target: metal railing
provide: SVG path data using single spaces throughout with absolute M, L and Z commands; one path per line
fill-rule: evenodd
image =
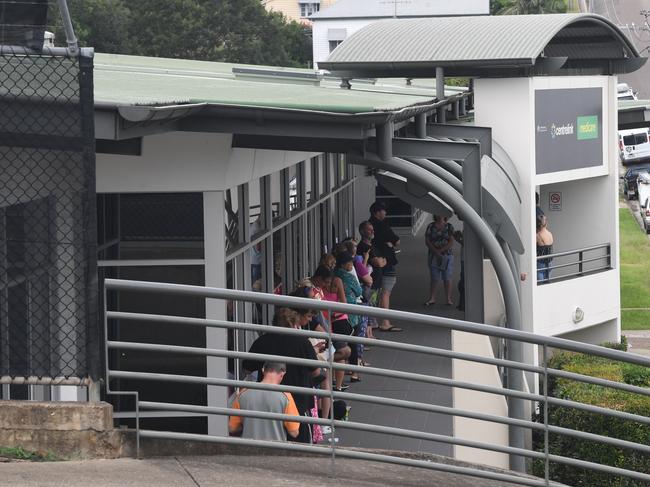
M 537 257 L 538 266 L 537 271 L 538 275 L 537 284 L 545 284 L 574 278 L 606 271 L 612 269 L 611 244 L 600 244 L 600 245 L 546 255 Z M 540 268 L 540 262 L 543 263 Z
M 544 433 L 544 452 L 467 439 L 435 433 L 330 418 L 313 418 L 229 408 L 146 401 L 139 401 L 136 394 L 136 438 L 161 438 L 191 440 L 315 453 L 332 456 L 331 475 L 335 475 L 335 457 L 371 460 L 535 486 L 559 485 L 549 479 L 549 464 L 553 462 L 629 478 L 650 482 L 650 474 L 549 453 L 549 434 L 563 435 L 649 454 L 650 446 L 612 437 L 552 425 L 548 423 L 548 406 L 561 406 L 649 425 L 650 418 L 643 416 L 550 396 L 548 388 L 549 377 L 563 378 L 650 397 L 650 389 L 547 367 L 551 349 L 567 350 L 650 367 L 650 358 L 593 345 L 492 326 L 427 315 L 253 292 L 173 284 L 106 279 L 104 292 L 121 291 L 169 294 L 235 301 L 248 301 L 256 303 L 324 311 L 336 311 L 404 321 L 538 345 L 542 351 L 542 366 L 418 345 L 342 335 L 219 320 L 104 310 L 106 368 L 107 387 L 113 379 L 127 379 L 292 392 L 334 399 L 349 400 L 474 419 Z M 361 343 L 389 349 L 505 367 L 510 374 L 532 372 L 541 379 L 541 393 L 520 391 L 391 369 L 333 363 L 331 356 L 328 362 L 227 350 L 119 341 L 112 340 L 109 335 L 108 321 L 123 319 L 140 323 L 173 324 L 194 327 L 246 330 L 287 335 L 346 341 L 351 344 Z M 345 370 L 429 384 L 436 384 L 503 396 L 510 402 L 520 400 L 538 404 L 545 411 L 543 423 L 521 418 L 511 418 L 433 404 L 362 394 L 245 381 L 216 377 L 205 377 L 109 369 L 109 350 L 126 350 L 225 358 L 280 361 L 290 364 L 326 368 L 330 371 Z M 265 441 L 174 432 L 143 430 L 139 428 L 139 413 L 140 409 L 284 420 L 331 426 L 333 433 L 339 428 L 378 433 L 474 448 L 542 461 L 545 466 L 545 478 L 524 477 L 514 473 L 502 473 L 383 454 L 349 450 L 333 441 L 325 446 Z

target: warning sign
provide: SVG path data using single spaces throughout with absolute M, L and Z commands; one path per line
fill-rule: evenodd
M 549 195 L 549 210 L 554 211 L 561 211 L 562 209 L 562 193 L 560 192 L 550 192 Z

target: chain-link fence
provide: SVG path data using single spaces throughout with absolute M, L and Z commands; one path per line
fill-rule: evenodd
M 96 256 L 95 158 L 94 144 L 92 58 L 8 54 L 5 47 L 0 59 L 0 376 L 19 377 L 89 377 L 95 379 L 99 376 L 99 346 Z

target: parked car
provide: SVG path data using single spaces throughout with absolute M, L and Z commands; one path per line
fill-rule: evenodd
M 637 179 L 637 188 L 639 203 L 639 207 L 640 217 L 646 233 L 650 233 L 650 173 L 640 173 Z
M 645 160 L 650 160 L 650 141 L 648 128 L 639 128 L 637 129 L 621 130 L 618 132 L 619 148 L 619 153 L 620 159 L 623 165 L 627 165 L 631 163 L 638 162 Z
M 640 174 L 646 173 L 650 175 L 650 164 L 644 164 L 640 165 L 636 165 L 628 168 L 623 177 L 623 191 L 625 198 L 630 199 L 636 197 L 637 193 L 637 180 Z
M 617 100 L 637 100 L 636 93 L 631 89 L 627 83 L 617 83 Z

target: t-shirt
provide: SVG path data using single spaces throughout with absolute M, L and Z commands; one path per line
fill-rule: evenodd
M 251 389 L 244 389 L 234 397 L 230 407 L 236 409 L 283 414 L 298 416 L 299 414 L 291 394 L 287 392 L 271 391 Z M 267 419 L 236 416 L 229 416 L 229 428 L 236 431 L 243 422 L 242 438 L 275 441 L 286 441 L 285 427 L 288 432 L 298 433 L 300 422 Z
M 439 249 L 443 248 L 448 245 L 450 240 L 453 238 L 454 228 L 450 223 L 446 223 L 441 229 L 437 229 L 434 222 L 429 224 L 426 230 L 425 235 L 428 241 L 433 244 L 433 246 Z M 454 253 L 451 247 L 446 250 L 445 254 L 448 255 Z M 429 259 L 432 259 L 432 253 L 429 248 Z
M 388 242 L 394 245 L 400 240 L 391 228 L 387 220 L 380 220 L 371 215 L 368 221 L 373 225 L 374 231 L 374 237 L 371 243 L 387 258 L 387 268 L 383 270 L 385 274 L 392 269 L 398 262 L 396 257 L 394 248 L 387 245 Z
M 356 255 L 354 258 L 354 267 L 356 271 L 357 277 L 360 279 L 368 275 L 369 275 L 370 271 L 369 271 L 367 266 L 363 263 L 364 258 L 360 255 Z
M 267 333 L 258 338 L 251 346 L 249 352 L 253 353 L 275 355 L 313 360 L 318 360 L 312 345 L 306 337 Z M 281 384 L 292 386 L 303 387 L 311 387 L 311 372 L 317 368 L 290 364 L 286 364 L 286 373 Z M 295 393 L 293 397 L 298 410 L 302 414 L 313 407 L 313 395 Z M 261 381 L 262 375 L 261 370 L 263 366 L 263 361 L 249 360 L 243 360 L 243 368 L 248 372 L 258 371 L 258 376 Z

